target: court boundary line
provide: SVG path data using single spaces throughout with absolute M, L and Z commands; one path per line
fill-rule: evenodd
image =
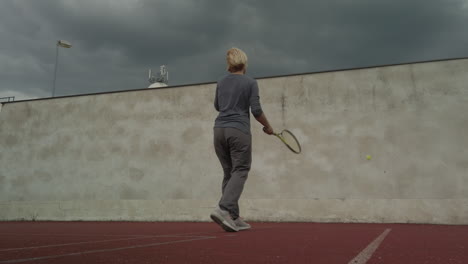
M 84 234 L 52 234 L 38 233 L 32 234 L 12 233 L 0 233 L 0 235 L 20 236 L 72 236 L 81 237 L 96 236 L 107 237 L 105 236 L 112 237 L 144 237 L 148 235 L 104 235 Z
M 201 237 L 190 239 L 172 241 L 152 243 L 150 244 L 146 244 L 115 248 L 95 250 L 91 250 L 64 254 L 47 256 L 30 258 L 22 259 L 17 259 L 2 261 L 0 263 L 18 263 L 32 261 L 57 258 L 64 257 L 81 255 L 92 254 L 96 253 L 111 252 L 129 249 L 142 248 L 162 245 L 180 243 L 194 241 L 211 239 L 218 238 L 215 236 L 204 236 L 206 237 Z
M 183 237 L 190 238 L 202 238 L 207 236 L 200 236 L 178 235 L 157 235 L 155 236 L 144 236 L 127 238 L 115 239 L 102 240 L 90 241 L 75 242 L 58 244 L 43 245 L 39 246 L 34 246 L 18 248 L 12 248 L 0 249 L 0 252 L 14 251 L 18 251 L 30 249 L 48 248 L 53 247 L 58 247 L 75 245 L 88 244 L 93 244 L 109 242 L 124 241 L 141 239 L 162 238 L 168 237 L 169 238 L 176 237 L 185 238 Z
M 349 260 L 348 264 L 365 264 L 371 258 L 373 254 L 378 248 L 382 242 L 391 230 L 392 229 L 388 228 L 375 239 L 355 257 L 350 261 Z
M 104 234 L 100 235 L 94 234 L 53 234 L 41 233 L 29 234 L 23 233 L 25 234 L 19 233 L 0 233 L 0 235 L 22 236 L 66 236 L 70 237 L 74 236 L 79 237 L 87 237 L 92 236 L 97 237 L 95 236 L 102 237 L 122 237 L 135 238 L 142 237 L 140 238 L 151 237 L 155 235 L 139 235 L 141 234 L 133 235 L 118 235 Z M 177 234 L 159 235 L 156 236 L 188 236 L 192 237 L 192 234 L 208 234 L 219 233 L 218 231 L 216 232 L 212 231 L 214 232 L 201 232 L 179 233 Z M 252 230 L 255 230 L 270 229 L 275 227 L 262 227 L 260 228 L 256 228 Z M 200 235 L 201 238 L 204 235 Z
M 130 237 L 119 239 L 115 239 L 92 241 L 88 241 L 72 243 L 58 244 L 40 246 L 20 248 L 0 249 L 0 252 L 15 251 L 40 248 L 55 247 L 66 246 L 80 244 L 87 244 L 111 242 L 117 241 L 130 240 L 154 238 L 169 237 L 191 238 L 193 239 L 179 240 L 138 245 L 132 246 L 115 248 L 96 250 L 91 250 L 64 254 L 29 258 L 0 261 L 0 263 L 18 263 L 39 260 L 48 259 L 85 254 L 88 254 L 117 251 L 128 249 L 148 247 L 162 245 L 209 239 L 219 238 L 221 236 L 212 236 L 209 234 L 218 234 L 222 232 L 218 231 L 216 232 L 196 232 L 149 236 L 151 235 L 100 235 L 66 234 L 28 234 L 6 233 L 0 233 L 1 234 L 5 234 L 21 236 L 26 235 L 49 236 L 70 236 L 68 237 L 76 236 L 80 237 L 93 236 L 115 236 L 119 237 L 124 236 L 130 236 Z M 227 235 L 223 234 L 222 237 L 235 237 L 237 234 L 229 234 Z M 269 226 L 268 227 L 258 228 L 255 229 L 270 229 L 275 227 Z
M 192 232 L 190 233 L 184 233 L 164 235 L 108 235 L 95 235 L 91 234 L 87 235 L 79 234 L 43 234 L 39 233 L 33 234 L 2 233 L 0 235 L 25 236 L 32 236 L 30 235 L 39 236 L 45 236 L 50 237 L 50 236 L 81 237 L 90 237 L 88 236 L 104 237 L 108 236 L 113 237 L 125 237 L 127 238 L 115 239 L 89 241 L 75 242 L 59 244 L 52 244 L 48 245 L 34 246 L 18 248 L 10 248 L 0 249 L 0 252 L 14 251 L 18 251 L 22 250 L 43 248 L 56 247 L 75 245 L 86 244 L 101 243 L 119 241 L 132 240 L 150 238 L 168 237 L 172 237 L 203 238 L 207 236 L 202 234 L 215 234 L 220 232 Z M 265 227 L 261 228 L 257 228 L 254 230 L 263 229 L 270 229 L 275 227 Z M 203 235 L 194 235 L 196 234 L 201 234 Z M 236 236 L 234 235 L 228 235 L 231 236 Z

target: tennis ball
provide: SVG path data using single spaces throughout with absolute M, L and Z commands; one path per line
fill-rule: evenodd
M 366 156 L 367 160 L 370 160 L 372 158 L 370 157 L 372 156 L 368 155 Z

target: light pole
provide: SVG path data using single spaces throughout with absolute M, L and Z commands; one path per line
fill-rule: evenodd
M 52 97 L 56 96 L 55 95 L 55 93 L 56 79 L 57 73 L 58 63 L 59 47 L 67 48 L 71 48 L 72 46 L 71 44 L 63 40 L 58 40 L 56 46 L 56 58 L 54 76 L 53 86 Z

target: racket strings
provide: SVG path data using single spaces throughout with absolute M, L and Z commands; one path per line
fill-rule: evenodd
M 296 152 L 300 152 L 301 150 L 300 144 L 299 143 L 295 137 L 288 131 L 286 130 L 282 132 L 281 135 L 284 141 L 292 150 Z

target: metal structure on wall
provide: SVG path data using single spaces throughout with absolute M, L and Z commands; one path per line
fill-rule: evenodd
M 155 88 L 166 87 L 168 86 L 169 78 L 169 73 L 165 65 L 161 65 L 163 66 L 160 66 L 160 71 L 158 76 L 156 77 L 152 75 L 152 71 L 153 70 L 149 69 L 149 82 L 151 83 L 149 87 L 147 88 Z
M 7 97 L 0 97 L 0 103 L 4 102 L 8 102 L 15 101 L 15 97 L 14 96 L 11 96 Z

